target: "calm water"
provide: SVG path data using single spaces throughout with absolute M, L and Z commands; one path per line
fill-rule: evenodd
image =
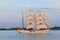
M 51 31 L 47 34 L 20 34 L 19 32 L 15 31 L 0 31 L 0 40 L 60 40 L 60 31 Z

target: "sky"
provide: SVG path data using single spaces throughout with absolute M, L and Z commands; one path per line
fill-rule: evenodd
M 22 19 L 21 11 L 26 9 L 23 8 L 48 8 L 46 9 L 41 9 L 45 11 L 45 14 L 47 18 L 47 22 L 48 21 L 50 25 L 55 26 L 60 26 L 60 0 L 0 0 L 0 28 L 6 28 L 17 27 L 21 27 L 22 26 L 21 17 Z

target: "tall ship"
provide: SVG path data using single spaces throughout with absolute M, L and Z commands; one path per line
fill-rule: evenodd
M 16 30 L 21 33 L 42 33 L 40 34 L 44 33 L 48 33 L 50 28 L 51 28 L 51 24 L 50 26 L 46 19 L 46 16 L 44 15 L 44 11 L 41 11 L 35 12 L 31 10 L 27 10 L 29 11 L 26 11 L 25 15 L 26 13 L 26 17 L 25 21 L 26 19 L 26 24 L 25 28 L 18 30 L 20 29 Z M 22 13 L 22 22 L 24 26 L 24 18 L 23 20 L 24 17 Z

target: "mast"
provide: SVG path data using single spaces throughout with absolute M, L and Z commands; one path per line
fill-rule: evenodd
M 34 27 L 34 31 L 38 30 L 36 28 L 36 16 L 34 12 L 34 22 L 35 26 Z
M 26 13 L 26 27 L 27 29 L 34 28 L 34 12 L 32 10 L 28 10 Z
M 22 12 L 22 26 L 24 29 L 24 22 L 23 11 Z
M 51 27 L 48 23 L 44 15 L 44 12 L 43 11 L 39 12 L 41 11 L 37 12 L 36 11 L 36 15 L 32 10 L 30 10 L 26 12 L 26 29 L 34 28 L 32 29 L 37 30 L 44 28 L 50 28 Z M 24 22 L 23 25 L 24 27 Z M 22 16 L 23 16 L 23 15 L 22 14 Z
M 36 15 L 36 29 L 38 30 L 43 28 L 47 28 L 47 27 L 44 22 L 43 15 L 44 17 L 44 13 L 42 12 L 37 12 Z

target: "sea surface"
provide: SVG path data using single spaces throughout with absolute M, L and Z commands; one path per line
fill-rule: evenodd
M 5 31 L 0 31 L 0 40 L 60 40 L 60 31 L 55 31 L 57 30 L 53 31 L 53 29 L 51 32 L 50 30 L 48 34 L 22 34 L 14 30 L 12 31 L 7 31 L 9 30 Z

